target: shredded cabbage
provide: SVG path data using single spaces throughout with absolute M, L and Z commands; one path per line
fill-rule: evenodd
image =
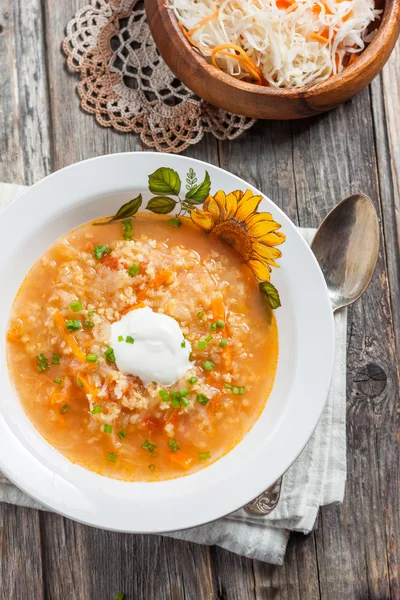
M 171 0 L 169 5 L 174 12 L 187 38 L 201 53 L 221 69 L 235 77 L 275 87 L 292 88 L 323 81 L 340 72 L 363 50 L 375 33 L 368 33 L 370 24 L 383 12 L 374 8 L 374 0 Z

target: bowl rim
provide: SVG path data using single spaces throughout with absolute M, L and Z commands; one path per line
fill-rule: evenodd
M 311 83 L 304 86 L 293 88 L 276 88 L 269 86 L 263 86 L 237 79 L 208 63 L 204 56 L 192 46 L 182 32 L 172 8 L 163 0 L 155 0 L 159 10 L 163 15 L 167 15 L 170 23 L 185 48 L 200 67 L 206 71 L 211 77 L 232 88 L 245 92 L 262 96 L 293 98 L 305 98 L 340 88 L 358 79 L 365 70 L 374 63 L 386 45 L 386 36 L 390 36 L 400 18 L 400 0 L 386 1 L 382 20 L 377 29 L 377 34 L 353 64 L 343 69 L 343 71 L 321 82 Z
M 13 237 L 11 224 L 15 219 L 19 224 L 21 212 L 25 214 L 24 225 L 29 228 L 32 214 L 41 214 L 37 209 L 37 202 L 46 202 L 49 206 L 47 220 L 64 214 L 69 202 L 75 208 L 99 197 L 99 191 L 103 196 L 140 189 L 133 176 L 132 161 L 136 160 L 137 178 L 143 177 L 143 164 L 147 175 L 162 165 L 177 169 L 184 164 L 206 170 L 232 183 L 233 190 L 247 187 L 260 194 L 281 222 L 294 245 L 292 250 L 304 257 L 303 264 L 313 291 L 309 314 L 312 318 L 306 333 L 318 338 L 320 345 L 312 348 L 312 352 L 299 358 L 293 379 L 297 385 L 295 392 L 291 387 L 288 395 L 302 398 L 302 406 L 296 401 L 290 420 L 285 412 L 270 437 L 275 443 L 275 449 L 282 450 L 269 463 L 268 475 L 260 472 L 270 454 L 265 454 L 267 444 L 250 457 L 239 448 L 243 440 L 229 453 L 211 465 L 191 475 L 160 482 L 124 482 L 103 477 L 72 463 L 47 444 L 32 426 L 35 433 L 48 448 L 49 455 L 56 453 L 66 470 L 61 473 L 53 468 L 49 459 L 28 448 L 27 441 L 18 437 L 0 406 L 0 467 L 7 477 L 26 493 L 54 511 L 80 522 L 110 530 L 134 533 L 162 533 L 195 527 L 227 515 L 240 508 L 259 494 L 285 472 L 301 452 L 311 437 L 323 411 L 329 391 L 333 371 L 335 336 L 332 309 L 323 275 L 309 246 L 284 212 L 266 196 L 237 176 L 211 164 L 187 157 L 151 152 L 130 152 L 97 157 L 76 163 L 54 173 L 29 188 L 0 214 L 0 231 L 7 235 L 0 236 L 0 274 L 14 251 L 8 248 Z M 151 495 L 152 511 L 160 494 L 166 503 L 172 498 L 177 501 L 177 512 L 158 510 L 149 515 L 150 507 L 139 505 L 140 498 L 149 497 L 150 488 L 156 493 Z M 7 380 L 6 384 L 0 381 L 0 387 L 10 390 L 10 380 L 2 349 L 0 365 Z M 280 427 L 283 437 L 276 445 L 276 432 Z M 9 313 L 0 325 L 5 333 Z M 194 506 L 187 507 L 185 494 L 193 501 Z M 53 203 L 54 189 L 58 190 L 57 203 Z M 139 514 L 131 514 L 135 501 Z M 208 503 L 210 489 L 213 493 L 213 503 Z M 292 269 L 292 278 L 298 278 L 297 269 Z M 306 426 L 299 427 L 299 413 Z M 244 439 L 250 436 L 259 419 Z M 109 510 L 111 501 L 115 508 L 114 512 Z M 118 178 L 118 174 L 125 178 L 122 183 Z M 232 469 L 232 460 L 239 460 Z M 104 188 L 104 180 L 108 183 L 109 189 Z M 14 392 L 13 400 L 19 404 Z M 308 409 L 304 414 L 304 401 Z M 86 177 L 81 181 L 82 171 Z M 231 493 L 226 492 L 229 485 Z

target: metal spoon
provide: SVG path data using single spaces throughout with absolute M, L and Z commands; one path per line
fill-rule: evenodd
M 375 269 L 379 251 L 379 225 L 376 211 L 370 199 L 365 194 L 356 194 L 341 201 L 327 216 L 318 229 L 311 245 L 325 278 L 333 311 L 347 306 L 358 300 L 368 287 Z M 281 478 L 251 502 L 245 506 L 246 511 L 254 515 L 265 516 L 274 510 L 279 501 L 282 479 Z

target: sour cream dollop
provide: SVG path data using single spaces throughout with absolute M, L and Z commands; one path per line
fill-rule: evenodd
M 189 358 L 191 351 L 191 345 L 184 337 L 177 321 L 169 316 L 154 312 L 151 308 L 147 307 L 130 311 L 119 320 L 111 324 L 111 343 L 118 368 L 123 373 L 139 377 L 146 388 L 152 381 L 164 386 L 171 386 L 179 380 L 191 366 Z M 131 344 L 126 341 L 127 337 L 134 340 Z

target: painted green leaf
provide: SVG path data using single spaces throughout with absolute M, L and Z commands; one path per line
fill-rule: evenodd
M 259 285 L 260 291 L 264 299 L 273 310 L 281 306 L 281 303 L 278 291 L 270 282 L 260 282 Z
M 149 190 L 153 193 L 159 195 L 165 194 L 169 194 L 178 195 L 180 191 L 181 187 L 181 181 L 179 176 L 177 172 L 169 168 L 163 167 L 157 169 L 153 174 L 149 175 Z
M 187 192 L 186 197 L 187 201 L 192 204 L 199 204 L 203 203 L 205 199 L 209 196 L 211 186 L 211 182 L 210 177 L 206 170 L 204 181 Z
M 176 206 L 177 202 L 171 198 L 164 196 L 158 196 L 151 199 L 148 203 L 146 209 L 154 213 L 159 214 L 167 214 L 171 212 Z
M 136 214 L 142 203 L 142 196 L 140 193 L 137 197 L 124 204 L 112 218 L 106 221 L 93 223 L 94 226 L 106 225 L 112 222 L 120 220 L 129 218 Z

